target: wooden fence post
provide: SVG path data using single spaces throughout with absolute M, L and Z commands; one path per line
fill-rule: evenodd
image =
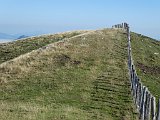
M 156 101 L 155 97 L 151 95 L 152 96 L 151 99 L 151 120 L 156 120 Z
M 137 81 L 136 94 L 136 100 L 135 101 L 137 108 L 139 108 L 139 104 L 138 106 L 139 100 L 139 86 L 140 88 L 139 78 Z
M 135 84 L 134 82 L 135 86 L 135 94 L 134 97 L 136 106 L 137 104 L 137 97 L 138 85 L 139 85 L 138 82 L 138 77 L 135 72 Z
M 148 91 L 146 91 L 146 95 L 145 108 L 145 112 L 144 119 L 146 120 L 150 120 L 150 102 L 151 104 L 150 99 L 150 92 Z
M 141 102 L 143 101 L 141 101 L 143 93 L 143 86 L 141 82 L 140 81 L 139 90 L 139 96 L 138 101 L 139 111 L 140 113 L 141 106 Z
M 157 118 L 157 120 L 160 120 L 160 99 L 159 97 L 158 105 Z
M 136 103 L 138 109 L 139 107 L 140 95 L 141 89 L 141 85 L 140 80 L 137 76 L 137 81 L 136 94 Z
M 144 85 L 143 88 L 143 93 L 141 99 L 142 97 L 141 102 L 140 116 L 140 120 L 144 120 L 145 106 L 146 92 L 147 89 Z
M 134 90 L 134 85 L 133 78 L 134 80 L 134 76 L 133 72 L 134 74 L 133 64 L 131 68 L 131 74 L 130 72 L 131 76 L 131 85 L 132 95 L 134 95 L 134 91 L 133 88 Z
M 136 104 L 136 97 L 137 93 L 136 95 L 137 87 L 138 77 L 137 77 L 135 69 L 133 69 L 133 96 Z

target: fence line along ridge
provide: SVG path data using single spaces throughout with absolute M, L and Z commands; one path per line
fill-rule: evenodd
M 133 61 L 132 56 L 131 42 L 130 31 L 129 24 L 125 23 L 121 23 L 123 24 L 118 24 L 111 27 L 114 29 L 122 29 L 126 30 L 127 34 L 128 42 L 128 64 L 129 72 L 131 87 L 131 91 L 133 98 L 134 102 L 139 113 L 139 119 L 142 120 L 160 120 L 160 98 L 159 98 L 157 106 L 156 105 L 156 99 L 151 93 L 146 86 L 143 85 L 141 81 L 136 72 L 135 66 Z

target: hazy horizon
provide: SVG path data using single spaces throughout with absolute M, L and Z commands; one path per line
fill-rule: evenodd
M 0 17 L 1 15 L 0 24 L 0 33 L 13 34 L 40 34 L 55 33 L 60 32 L 77 30 L 94 29 L 106 28 L 110 27 L 115 24 L 125 22 L 129 23 L 132 31 L 154 38 L 158 40 L 160 39 L 160 24 L 159 22 L 160 18 L 159 14 L 160 8 L 160 1 L 156 0 L 152 1 L 141 0 L 141 1 L 136 0 L 132 1 L 125 0 L 121 1 L 113 0 L 91 0 L 93 1 L 85 0 L 45 0 L 47 1 L 39 0 L 33 0 L 35 1 L 29 0 L 25 1 L 17 0 L 11 1 L 13 0 L 7 0 L 3 1 L 1 0 L 0 9 Z

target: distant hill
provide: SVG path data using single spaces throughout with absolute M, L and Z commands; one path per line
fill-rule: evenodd
M 26 35 L 17 35 L 19 34 L 12 35 L 4 33 L 0 33 L 0 41 L 5 40 L 3 41 L 7 40 L 5 41 L 9 40 L 20 39 L 30 37 Z
M 0 33 L 0 39 L 15 39 L 16 37 L 16 36 L 4 33 Z
M 20 39 L 29 37 L 30 36 L 22 35 L 20 36 L 16 39 Z
M 17 40 L 9 43 L 1 44 L 0 45 L 0 64 L 4 62 L 15 58 L 21 55 L 32 51 L 33 50 L 35 50 L 44 46 L 52 43 L 55 42 L 68 38 L 72 37 L 76 35 L 82 34 L 83 33 L 87 31 L 75 31 L 73 32 L 66 32 L 58 34 L 43 35 L 36 37 L 24 38 L 26 39 L 21 40 Z M 1 41 L 3 42 L 6 40 Z

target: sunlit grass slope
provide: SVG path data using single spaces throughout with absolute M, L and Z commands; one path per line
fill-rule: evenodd
M 46 45 L 63 39 L 72 37 L 76 35 L 82 34 L 83 33 L 88 31 L 74 31 L 72 32 L 68 32 L 56 34 L 46 35 L 44 35 L 37 37 L 26 38 L 22 40 L 18 40 L 13 42 L 4 43 L 0 43 L 0 65 L 3 62 L 7 61 L 19 56 L 19 55 L 27 53 L 32 51 L 33 50 L 37 49 Z
M 141 35 L 142 34 L 131 33 L 131 41 L 133 56 L 134 62 L 136 66 L 137 72 L 138 70 L 138 75 L 139 75 L 144 85 L 147 86 L 153 95 L 158 98 L 160 97 L 160 41 L 157 41 L 151 38 Z
M 136 120 L 137 117 L 131 95 L 127 62 L 127 37 L 126 32 L 122 30 L 104 29 L 105 30 L 90 31 L 74 37 L 65 39 L 58 42 L 53 43 L 41 48 L 25 54 L 9 61 L 5 62 L 0 65 L 0 119 L 4 120 Z

